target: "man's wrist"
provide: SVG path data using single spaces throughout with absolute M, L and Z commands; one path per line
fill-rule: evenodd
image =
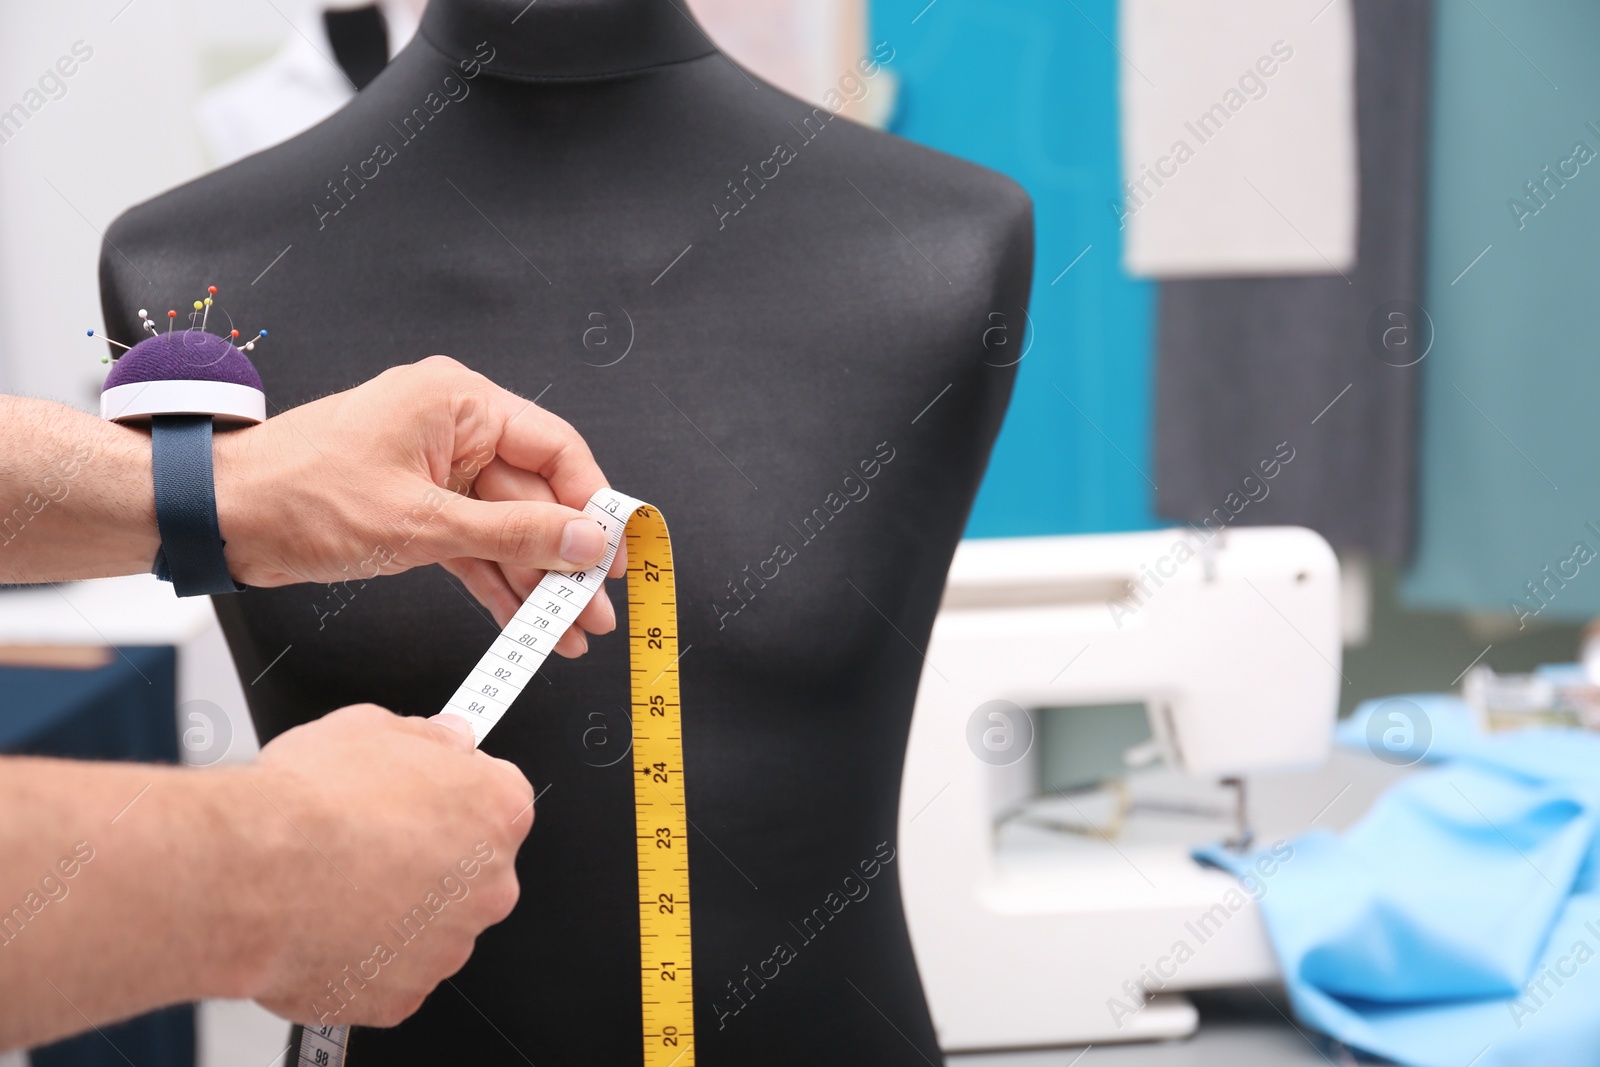
M 200 995 L 249 1000 L 261 993 L 292 937 L 288 920 L 297 898 L 291 882 L 305 842 L 265 798 L 276 791 L 273 776 L 261 767 L 254 766 L 190 772 L 195 794 L 189 821 L 199 822 L 203 847 L 212 854 L 199 857 L 199 861 L 218 873 L 218 881 L 201 891 L 213 898 L 190 902 L 197 912 L 213 919 L 207 950 L 201 954 Z
M 93 521 L 105 525 L 107 537 L 100 539 L 107 574 L 150 572 L 161 545 L 154 504 L 152 449 L 149 431 L 91 419 L 97 432 L 89 444 L 94 454 L 86 461 L 81 478 L 85 487 L 84 506 L 92 511 Z
M 249 575 L 256 547 L 263 530 L 263 516 L 271 514 L 275 494 L 263 477 L 261 458 L 254 447 L 258 427 L 216 432 L 213 441 L 213 465 L 216 503 L 220 533 L 225 543 L 224 554 L 234 580 L 250 585 Z M 280 509 L 279 522 L 286 521 Z

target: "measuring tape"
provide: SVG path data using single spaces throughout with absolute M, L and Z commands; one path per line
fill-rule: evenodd
M 675 581 L 668 528 L 657 509 L 609 489 L 601 489 L 583 509 L 605 529 L 608 550 L 596 566 L 575 573 L 548 572 L 443 709 L 467 720 L 479 745 L 540 668 L 560 638 L 602 585 L 625 534 L 627 540 L 629 629 L 643 1028 L 644 1067 L 695 1067 L 690 904 L 679 688 Z M 350 1028 L 305 1026 L 300 1034 L 299 1067 L 344 1067 Z

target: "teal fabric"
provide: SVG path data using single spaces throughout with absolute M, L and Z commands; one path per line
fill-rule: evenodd
M 967 536 L 986 537 L 1139 529 L 1154 527 L 1150 456 L 1152 287 L 1123 274 L 1121 236 L 1108 203 L 1120 196 L 1115 3 L 1097 0 L 873 0 L 872 37 L 896 49 L 891 68 L 902 81 L 894 133 L 1003 172 L 1021 183 L 1036 201 L 1037 247 L 1029 353 L 1021 363 L 1012 405 L 967 529 Z M 974 358 L 983 357 L 981 323 L 974 328 Z M 1061 272 L 1089 245 L 1091 249 L 1063 276 Z M 994 309 L 1015 319 L 1016 309 Z
M 1541 729 L 1459 743 L 1455 759 L 1393 786 L 1358 824 L 1341 837 L 1319 829 L 1271 851 L 1271 879 L 1260 879 L 1267 856 L 1238 856 L 1217 845 L 1196 856 L 1263 887 L 1257 898 L 1296 1013 L 1306 1023 L 1357 1049 L 1415 1067 L 1522 1067 L 1544 1063 L 1581 1067 L 1600 1066 L 1600 741 L 1600 736 L 1576 730 Z
M 1404 601 L 1415 607 L 1536 613 L 1540 620 L 1585 618 L 1600 612 L 1600 565 L 1584 565 L 1590 553 L 1600 554 L 1600 512 L 1600 472 L 1593 435 L 1600 380 L 1593 309 L 1600 292 L 1600 158 L 1568 166 L 1564 187 L 1549 179 L 1542 205 L 1526 189 L 1569 160 L 1578 141 L 1600 154 L 1600 66 L 1593 57 L 1600 40 L 1600 7 L 1589 0 L 1552 0 L 1532 6 L 1512 0 L 1438 4 L 1427 306 L 1436 327 L 1436 342 L 1424 366 L 1420 540 L 1413 570 L 1403 586 Z M 1538 600 L 1527 589 L 1530 581 L 1545 589 Z

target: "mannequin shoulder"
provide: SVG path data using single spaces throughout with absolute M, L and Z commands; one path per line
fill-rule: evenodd
M 925 202 L 929 208 L 959 207 L 969 216 L 996 223 L 1031 222 L 1033 209 L 1032 198 L 1018 182 L 995 170 L 889 133 L 839 119 L 840 133 L 846 149 L 893 181 L 912 203 Z
M 266 160 L 270 152 L 213 171 L 127 209 L 105 230 L 99 265 L 103 302 L 113 308 L 122 297 L 133 302 L 168 299 L 167 290 L 184 292 L 211 279 L 197 278 L 196 272 L 208 273 L 220 283 L 238 289 L 240 272 L 248 270 L 255 257 L 273 245 L 280 227 L 276 202 L 282 200 L 284 189 L 305 186 L 304 177 L 298 180 Z M 243 278 L 246 283 L 265 262 Z M 281 249 L 281 243 L 267 257 Z
M 1032 198 L 1018 182 L 997 171 L 891 134 L 836 118 L 838 137 L 831 154 L 845 183 L 841 197 L 867 201 L 875 211 L 910 236 L 913 231 L 981 255 L 998 265 L 1032 260 L 1034 213 Z

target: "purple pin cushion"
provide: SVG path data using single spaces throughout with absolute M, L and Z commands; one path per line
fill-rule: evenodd
M 101 401 L 102 416 L 113 421 L 140 420 L 161 414 L 213 414 L 220 422 L 259 423 L 266 418 L 264 389 L 260 376 L 244 351 L 226 338 L 202 330 L 192 329 L 151 336 L 133 346 L 115 361 L 104 383 Z

